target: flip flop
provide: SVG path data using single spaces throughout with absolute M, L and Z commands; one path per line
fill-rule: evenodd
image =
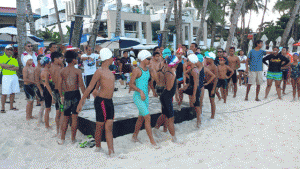
M 10 110 L 18 111 L 20 109 L 15 108 L 13 108 L 11 109 Z
M 1 113 L 6 113 L 6 111 L 5 110 L 1 110 Z
M 8 101 L 4 103 L 8 103 L 9 105 L 10 101 Z M 12 103 L 17 103 L 15 101 Z

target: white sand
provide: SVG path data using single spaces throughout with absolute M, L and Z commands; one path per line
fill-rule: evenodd
M 163 139 L 155 139 L 162 148 L 158 150 L 151 148 L 145 130 L 141 131 L 139 137 L 144 144 L 130 142 L 131 134 L 114 139 L 114 146 L 116 153 L 121 154 L 128 159 L 109 158 L 105 153 L 95 153 L 93 148 L 80 149 L 70 143 L 70 128 L 67 132 L 66 141 L 66 145 L 62 146 L 57 145 L 56 138 L 51 138 L 55 131 L 46 132 L 43 126 L 37 129 L 36 126 L 37 120 L 33 120 L 28 127 L 25 121 L 25 113 L 26 101 L 24 101 L 24 93 L 18 94 L 15 106 L 22 110 L 18 111 L 9 111 L 5 114 L 0 114 L 0 168 L 117 168 L 251 168 L 299 168 L 300 164 L 299 156 L 300 152 L 299 139 L 300 139 L 299 112 L 299 106 L 300 102 L 292 102 L 291 86 L 288 86 L 287 95 L 283 97 L 282 101 L 276 99 L 275 90 L 274 85 L 270 93 L 269 99 L 259 102 L 254 102 L 255 88 L 250 91 L 249 102 L 243 101 L 245 94 L 245 87 L 239 87 L 238 96 L 234 101 L 231 93 L 226 104 L 217 101 L 217 114 L 214 120 L 210 120 L 210 107 L 206 90 L 204 105 L 204 112 L 202 116 L 202 125 L 200 130 L 195 129 L 196 120 L 188 121 L 176 125 L 178 138 L 184 142 L 184 145 L 178 145 L 171 142 L 169 133 L 165 134 Z M 122 89 L 115 94 L 116 97 L 126 96 L 128 91 Z M 51 117 L 50 123 L 55 130 L 54 119 L 55 115 L 53 107 L 50 117 Z M 263 86 L 259 97 L 263 99 L 265 86 Z M 77 138 L 83 139 L 86 137 L 78 131 Z M 105 142 L 102 142 L 102 146 L 107 154 L 107 146 Z M 39 107 L 35 107 L 33 115 L 37 115 Z M 6 109 L 9 110 L 9 104 L 6 104 Z

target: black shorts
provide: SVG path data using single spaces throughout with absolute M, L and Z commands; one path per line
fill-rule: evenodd
M 228 84 L 227 79 L 218 79 L 217 87 L 220 88 L 222 87 L 223 89 L 227 89 Z
M 166 115 L 167 118 L 171 118 L 174 117 L 173 103 L 172 100 L 173 97 L 171 97 L 168 95 L 162 95 L 160 96 L 160 100 L 162 107 L 162 114 Z
M 215 98 L 215 92 L 212 96 L 211 94 L 213 89 L 214 83 L 212 83 L 208 84 L 206 87 L 205 85 L 205 89 L 207 89 L 209 93 L 209 97 L 211 98 Z
M 85 75 L 85 80 L 86 88 L 88 88 L 93 76 L 94 75 L 87 75 L 86 77 Z M 96 86 L 96 83 L 95 85 L 91 91 L 90 94 L 93 92 Z
M 232 81 L 235 85 L 237 82 L 237 73 L 235 69 L 234 72 L 232 76 L 229 80 L 228 83 L 230 80 L 231 78 L 232 80 Z
M 96 114 L 96 121 L 99 122 L 106 122 L 108 120 L 113 120 L 114 118 L 114 107 L 112 99 L 108 99 L 102 98 L 97 96 L 94 101 L 94 105 Z
M 54 89 L 52 94 L 53 94 L 54 99 L 55 103 L 55 106 L 56 110 L 60 110 L 60 106 L 63 104 L 61 104 L 60 95 L 58 89 Z
M 67 116 L 71 116 L 71 114 L 79 114 L 76 112 L 77 108 L 77 107 L 81 98 L 81 95 L 79 90 L 75 90 L 77 91 L 69 91 L 64 93 L 64 106 L 63 104 L 64 110 L 64 115 Z
M 45 86 L 43 92 L 43 93 L 45 101 L 45 107 L 47 108 L 51 108 L 52 102 L 52 97 L 47 88 Z
M 45 99 L 44 100 L 44 96 L 41 95 L 40 91 L 37 86 L 35 88 L 37 97 L 38 97 L 40 101 L 44 101 Z M 44 90 L 44 86 L 42 85 L 40 85 L 42 89 L 43 92 Z
M 33 101 L 35 96 L 35 90 L 34 92 L 35 88 L 35 85 L 33 84 L 29 84 L 31 85 L 24 85 L 24 91 L 26 95 L 26 97 L 29 101 Z
M 288 69 L 283 69 L 282 72 L 282 78 L 283 80 L 287 80 L 288 79 L 288 75 L 289 71 Z

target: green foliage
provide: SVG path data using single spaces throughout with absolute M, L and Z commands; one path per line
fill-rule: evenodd
M 296 0 L 277 0 L 277 2 L 276 2 L 274 7 L 273 10 L 277 10 L 277 11 L 285 13 L 286 11 L 289 12 L 292 10 L 295 5 Z
M 272 22 L 266 22 L 264 25 L 264 32 L 263 30 L 262 35 L 265 34 L 268 38 L 268 42 L 272 41 L 274 42 L 277 38 L 283 34 L 289 20 L 290 15 L 284 15 L 280 17 L 282 18 L 277 18 L 279 19 L 275 24 L 272 20 Z M 295 23 L 297 25 L 299 25 L 300 19 L 299 21 L 299 17 L 297 17 Z M 292 31 L 291 30 L 289 37 L 288 35 L 288 40 L 291 37 L 292 33 Z M 295 27 L 299 30 L 297 31 L 300 32 L 300 27 L 298 26 Z M 297 38 L 296 40 L 300 38 L 300 37 L 299 33 L 296 37 Z
M 52 41 L 56 43 L 59 43 L 60 41 L 60 36 L 58 32 L 53 32 L 54 28 L 55 30 L 55 25 L 53 28 L 49 29 L 50 28 L 45 28 L 45 31 L 43 31 L 39 30 L 37 34 L 37 36 L 43 39 L 45 40 L 43 41 Z

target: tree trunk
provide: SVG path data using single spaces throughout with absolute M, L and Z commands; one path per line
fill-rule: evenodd
M 115 37 L 120 36 L 121 36 L 121 14 L 122 2 L 121 0 L 117 0 L 117 9 L 116 13 L 117 11 L 116 18 L 116 24 Z
M 180 37 L 179 32 L 179 28 L 178 24 L 179 20 L 178 15 L 178 0 L 174 0 L 174 15 L 175 23 L 176 37 L 176 48 L 178 47 L 179 41 L 179 35 Z M 174 50 L 176 50 L 175 48 Z
M 169 3 L 169 5 L 167 11 L 166 17 L 165 19 L 163 31 L 166 31 L 168 29 L 170 17 L 171 15 L 174 2 L 174 0 L 170 0 Z M 162 41 L 162 45 L 165 49 L 166 48 L 167 40 L 168 33 L 167 32 L 163 32 Z
M 209 46 L 214 47 L 215 36 L 216 32 L 216 22 L 212 21 L 213 22 L 212 25 L 211 40 L 211 45 Z
M 89 44 L 91 47 L 94 52 L 94 50 L 96 41 L 96 37 L 97 38 L 100 25 L 101 21 L 101 17 L 103 9 L 104 3 L 104 1 L 102 0 L 98 0 L 97 12 L 96 14 L 95 23 L 94 21 L 91 37 L 89 39 Z
M 183 33 L 182 24 L 182 0 L 178 0 L 178 27 L 179 33 L 178 44 L 183 44 L 183 35 L 182 31 Z
M 21 55 L 25 50 L 24 45 L 26 42 L 27 33 L 26 26 L 26 7 L 25 9 L 26 4 L 25 0 L 18 0 L 16 1 L 17 11 L 17 33 L 18 51 L 18 57 L 17 59 L 19 63 L 21 63 Z M 20 64 L 19 68 L 19 72 L 18 73 L 19 75 L 22 74 L 22 69 L 23 65 L 21 64 Z
M 84 14 L 85 0 L 78 0 L 76 8 L 76 15 L 78 16 L 75 16 L 75 20 L 74 29 L 72 34 L 72 38 L 71 42 L 72 46 L 77 47 L 79 47 L 80 40 L 81 36 L 80 38 L 80 33 L 82 29 L 83 21 L 83 17 L 82 15 Z
M 241 29 L 242 29 L 241 34 L 240 48 L 243 50 L 246 50 L 244 48 L 245 44 L 244 46 L 245 34 L 245 2 L 242 9 L 242 14 Z
M 28 20 L 30 27 L 30 32 L 32 35 L 36 35 L 35 27 L 35 23 L 33 18 L 32 7 L 31 9 L 31 4 L 30 0 L 26 0 L 26 3 L 28 15 Z
M 53 0 L 55 10 L 56 14 L 56 18 L 58 26 L 60 37 L 61 41 L 60 39 L 60 44 L 63 44 L 64 42 L 64 36 L 62 30 L 61 24 L 59 16 L 59 13 L 56 0 Z
M 200 18 L 200 12 L 201 14 L 200 9 L 198 9 L 197 15 L 196 19 L 197 18 L 198 21 Z
M 264 11 L 263 14 L 261 23 L 259 27 L 259 32 L 257 38 L 260 39 L 262 30 L 263 28 L 264 19 L 267 7 L 268 0 L 266 0 L 265 3 Z
M 296 15 L 299 10 L 300 2 L 300 0 L 297 0 L 295 4 L 295 6 L 293 10 L 292 15 L 291 15 L 286 27 L 284 31 L 280 45 L 280 46 L 284 46 L 285 45 L 289 34 L 292 26 L 295 20 Z
M 235 31 L 237 26 L 237 22 L 240 15 L 242 6 L 244 2 L 244 0 L 239 0 L 236 5 L 233 16 L 231 19 L 231 23 L 228 39 L 227 38 L 226 51 L 228 54 L 229 50 L 229 49 L 232 43 Z
M 203 6 L 201 16 L 200 26 L 197 31 L 196 44 L 200 45 L 198 44 L 200 44 L 200 40 L 203 40 L 204 25 L 206 13 L 208 2 L 208 0 L 204 0 L 203 2 Z

